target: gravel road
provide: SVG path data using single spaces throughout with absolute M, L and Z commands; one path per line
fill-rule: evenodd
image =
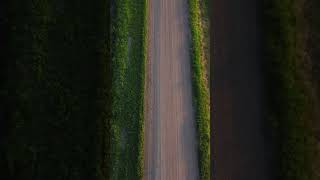
M 146 92 L 146 102 L 145 143 L 145 155 L 144 180 L 192 180 L 199 179 L 198 170 L 198 165 L 196 133 L 194 114 L 192 106 L 192 100 L 191 71 L 189 53 L 190 37 L 187 12 L 187 0 L 149 0 L 148 21 L 148 54 Z

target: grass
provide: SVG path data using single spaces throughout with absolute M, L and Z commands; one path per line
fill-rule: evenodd
M 113 74 L 112 79 L 112 109 L 111 132 L 111 167 L 110 171 L 111 179 L 128 179 L 133 180 L 138 179 L 142 179 L 143 173 L 143 162 L 144 106 L 144 86 L 146 50 L 146 0 L 117 0 L 113 2 L 114 8 L 112 22 L 112 70 Z
M 315 139 L 312 127 L 316 120 L 313 113 L 317 110 L 313 109 L 314 97 L 312 90 L 314 86 L 310 78 L 310 66 L 308 58 L 305 54 L 307 46 L 303 35 L 308 32 L 305 29 L 303 1 L 299 0 L 287 0 L 275 1 L 265 1 L 265 21 L 266 37 L 265 41 L 266 55 L 266 72 L 268 85 L 269 99 L 269 119 L 273 125 L 275 140 L 278 146 L 279 158 L 278 169 L 279 179 L 288 180 L 307 180 L 320 179 L 315 174 L 313 163 L 319 157 L 316 153 Z
M 191 31 L 191 35 L 192 39 L 191 44 L 192 74 L 193 98 L 193 102 L 195 109 L 195 113 L 197 129 L 197 133 L 199 148 L 199 167 L 200 179 L 204 180 L 208 180 L 210 177 L 210 120 L 209 93 L 206 81 L 205 71 L 207 71 L 203 65 L 203 59 L 201 55 L 202 51 L 201 44 L 201 34 L 202 32 L 200 24 L 200 17 L 199 1 L 195 0 L 188 0 L 189 10 L 189 22 Z
M 199 0 L 200 17 L 201 21 L 200 20 L 201 34 L 201 56 L 203 60 L 202 63 L 203 63 L 206 70 L 206 73 L 205 73 L 208 85 L 210 87 L 210 43 L 210 38 L 208 38 L 210 35 L 210 30 L 209 23 L 210 25 L 209 12 L 209 0 Z
M 31 179 L 35 180 L 78 179 L 104 179 L 108 178 L 109 144 L 110 96 L 111 83 L 110 62 L 108 47 L 109 29 L 108 24 L 109 14 L 108 1 L 103 0 L 83 1 L 65 1 L 61 0 L 53 1 L 41 0 L 35 1 L 19 0 L 10 0 L 6 5 L 6 13 L 3 17 L 6 29 L 6 53 L 1 50 L 4 57 L 5 65 L 2 70 L 3 75 L 1 90 L 1 106 L 6 108 L 1 110 L 5 116 L 7 130 L 0 150 L 1 166 L 8 170 L 0 173 L 6 173 L 7 179 Z

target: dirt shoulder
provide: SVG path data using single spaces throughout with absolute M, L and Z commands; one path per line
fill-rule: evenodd
M 212 97 L 213 101 L 213 116 L 212 120 L 213 126 L 213 148 L 212 158 L 214 161 L 214 179 L 251 180 L 265 180 L 273 179 L 270 159 L 272 159 L 271 144 L 264 135 L 265 127 L 264 121 L 265 113 L 264 84 L 262 70 L 261 35 L 261 30 L 257 13 L 259 5 L 256 0 L 245 0 L 241 1 L 231 0 L 215 0 L 213 10 L 213 23 L 212 23 L 214 39 L 213 74 L 213 84 L 210 85 L 213 89 Z

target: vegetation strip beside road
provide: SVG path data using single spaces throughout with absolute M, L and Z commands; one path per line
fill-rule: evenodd
M 195 108 L 195 113 L 197 128 L 197 133 L 199 149 L 199 171 L 201 180 L 209 180 L 210 176 L 210 118 L 209 95 L 209 91 L 207 86 L 205 73 L 206 69 L 204 66 L 202 61 L 204 60 L 201 55 L 202 51 L 201 44 L 201 34 L 202 32 L 200 24 L 201 20 L 199 16 L 200 15 L 199 0 L 188 0 L 189 10 L 189 21 L 191 33 L 191 57 L 192 75 L 193 97 L 193 104 Z
M 210 22 L 209 15 L 209 0 L 200 0 L 199 3 L 200 12 L 201 26 L 201 46 L 202 52 L 201 54 L 203 61 L 202 63 L 204 64 L 206 70 L 205 73 L 208 85 L 210 88 L 210 33 L 209 20 Z
M 131 179 L 129 180 L 141 179 L 143 175 L 143 151 L 144 123 L 144 88 L 145 72 L 146 50 L 146 0 L 113 0 L 112 25 L 112 48 L 111 52 L 112 60 L 112 109 L 111 132 L 111 179 Z
M 320 63 L 315 64 L 308 58 L 310 54 L 306 56 L 307 43 L 306 39 L 307 27 L 309 26 L 305 20 L 305 5 L 302 0 L 281 0 L 283 1 L 274 0 L 272 1 L 265 1 L 265 20 L 266 32 L 265 36 L 266 48 L 266 69 L 269 94 L 269 104 L 270 112 L 269 117 L 273 125 L 277 145 L 280 159 L 279 166 L 279 178 L 285 180 L 312 180 L 319 179 L 320 175 L 315 175 L 319 168 L 314 165 L 319 157 L 319 149 L 317 150 L 314 128 L 316 124 L 317 116 L 315 116 L 316 109 L 314 109 L 315 98 L 319 100 L 319 94 L 313 93 L 315 86 L 310 77 L 312 77 L 312 69 Z M 319 32 L 312 32 L 319 35 Z

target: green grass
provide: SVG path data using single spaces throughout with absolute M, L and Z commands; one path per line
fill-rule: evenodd
M 191 31 L 192 39 L 191 46 L 192 72 L 193 98 L 193 102 L 195 109 L 196 122 L 197 128 L 197 132 L 199 151 L 199 171 L 201 180 L 208 180 L 210 177 L 210 121 L 209 92 L 206 81 L 205 72 L 205 68 L 202 63 L 203 59 L 201 57 L 201 31 L 200 20 L 199 13 L 200 15 L 199 2 L 196 0 L 188 0 L 189 6 L 189 22 Z
M 128 180 L 142 179 L 143 173 L 143 162 L 144 106 L 144 86 L 146 50 L 146 0 L 118 0 L 113 2 L 114 8 L 112 23 L 112 70 L 113 74 L 112 79 L 112 98 L 111 145 L 111 179 L 130 179 Z
M 275 140 L 278 146 L 279 158 L 278 169 L 279 179 L 286 180 L 311 180 L 315 179 L 314 172 L 312 164 L 318 156 L 315 155 L 315 139 L 312 132 L 313 114 L 313 105 L 312 84 L 308 76 L 308 60 L 303 56 L 306 47 L 304 42 L 300 37 L 304 33 L 303 11 L 300 0 L 286 0 L 278 1 L 275 0 L 271 1 L 265 1 L 265 19 L 266 39 L 265 43 L 266 53 L 266 59 L 265 63 L 268 86 L 269 98 L 269 121 L 273 124 Z
M 8 123 L 8 129 L 0 154 L 2 160 L 0 165 L 6 167 L 8 179 L 56 180 L 61 179 L 106 179 L 108 171 L 109 128 L 110 110 L 110 81 L 111 77 L 108 47 L 109 30 L 108 23 L 109 16 L 108 1 L 103 0 L 83 1 L 69 1 L 59 0 L 55 1 L 39 0 L 32 1 L 22 0 L 12 0 L 7 4 L 6 25 L 9 29 L 7 33 L 7 52 L 5 52 L 6 69 L 2 69 L 6 77 L 2 79 L 1 96 L 1 105 L 6 107 L 6 119 Z
M 199 3 L 200 14 L 201 24 L 201 52 L 202 52 L 201 56 L 203 60 L 202 64 L 203 63 L 204 64 L 206 71 L 206 77 L 209 88 L 210 86 L 210 43 L 210 34 L 210 30 L 209 23 L 210 25 L 209 12 L 209 0 L 200 0 Z

